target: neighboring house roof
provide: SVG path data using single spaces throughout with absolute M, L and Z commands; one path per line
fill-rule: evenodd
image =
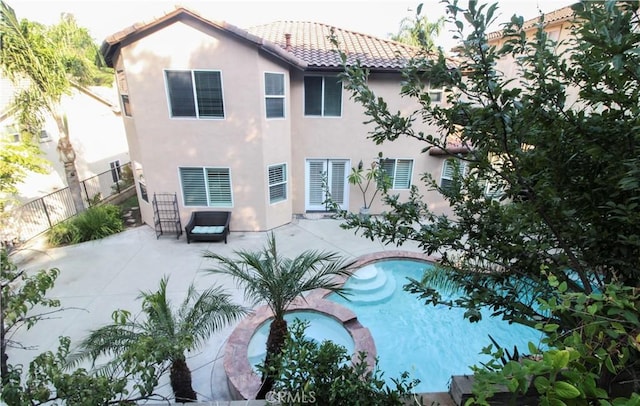
M 550 12 L 543 15 L 543 20 L 545 26 L 553 23 L 572 20 L 574 17 L 574 11 L 572 10 L 572 6 L 567 6 Z M 526 31 L 536 27 L 540 22 L 540 16 L 527 20 L 523 24 L 523 30 Z M 499 30 L 487 34 L 488 40 L 493 40 L 501 38 L 504 34 L 503 30 Z
M 109 66 L 113 67 L 113 57 L 124 42 L 131 42 L 177 21 L 190 20 L 228 33 L 302 70 L 325 69 L 337 69 L 341 67 L 341 60 L 328 37 L 334 32 L 340 48 L 348 54 L 348 64 L 359 60 L 363 66 L 372 70 L 398 70 L 404 66 L 409 58 L 417 54 L 418 49 L 404 44 L 334 27 L 324 24 L 308 22 L 278 22 L 259 26 L 244 30 L 223 21 L 210 20 L 191 10 L 178 5 L 176 9 L 150 21 L 136 24 L 106 38 L 101 47 L 101 52 Z
M 88 96 L 107 106 L 116 114 L 120 114 L 120 108 L 117 99 L 117 94 L 114 88 L 110 87 L 102 86 L 95 86 L 85 87 L 75 83 L 71 84 L 77 89 Z

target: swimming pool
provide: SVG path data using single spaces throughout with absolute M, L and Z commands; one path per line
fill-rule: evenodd
M 354 353 L 354 340 L 342 323 L 328 315 L 312 311 L 307 311 L 303 310 L 286 313 L 284 317 L 290 327 L 294 319 L 310 322 L 305 330 L 305 337 L 313 340 L 319 343 L 325 340 L 329 340 L 345 348 L 348 354 Z M 250 365 L 255 366 L 263 362 L 266 355 L 266 344 L 270 326 L 272 319 L 268 319 L 259 326 L 255 331 L 249 342 L 247 353 Z
M 409 372 L 411 379 L 418 378 L 422 382 L 414 389 L 418 392 L 434 392 L 447 391 L 451 375 L 471 374 L 469 366 L 490 360 L 487 355 L 480 355 L 481 349 L 490 344 L 489 334 L 502 346 L 510 351 L 515 344 L 520 351 L 526 352 L 528 341 L 538 344 L 541 338 L 540 332 L 524 326 L 508 323 L 500 319 L 489 317 L 489 311 L 483 312 L 483 319 L 477 323 L 471 323 L 463 317 L 464 309 L 450 309 L 445 306 L 426 305 L 414 295 L 402 290 L 408 278 L 420 279 L 423 272 L 434 266 L 424 261 L 394 259 L 375 262 L 358 269 L 344 286 L 355 291 L 348 301 L 332 293 L 326 298 L 352 310 L 362 325 L 370 330 L 376 345 L 380 368 L 390 385 L 392 378 L 398 378 L 404 370 Z

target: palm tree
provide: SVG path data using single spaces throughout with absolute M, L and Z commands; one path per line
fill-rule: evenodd
M 143 352 L 145 360 L 151 359 L 153 363 L 160 365 L 160 370 L 166 371 L 168 362 L 170 369 L 170 382 L 176 401 L 183 402 L 197 401 L 197 396 L 192 387 L 191 372 L 187 365 L 185 352 L 199 348 L 216 330 L 246 314 L 246 309 L 231 302 L 229 294 L 225 293 L 220 287 L 210 288 L 201 293 L 197 292 L 193 284 L 189 287 L 185 298 L 177 310 L 173 309 L 167 297 L 168 278 L 164 277 L 160 282 L 160 286 L 157 292 L 141 292 L 143 320 L 131 318 L 130 313 L 123 311 L 113 313 L 124 317 L 114 317 L 114 323 L 95 330 L 80 344 L 79 351 L 71 360 L 72 364 L 84 359 L 90 358 L 94 364 L 100 356 L 115 356 L 110 364 L 115 366 L 131 354 Z
M 60 159 L 64 166 L 65 174 L 76 212 L 81 212 L 85 210 L 80 183 L 75 165 L 76 154 L 70 139 L 66 116 L 61 107 L 61 97 L 70 92 L 72 85 L 84 85 L 105 79 L 103 74 L 96 67 L 97 52 L 87 30 L 77 26 L 72 16 L 66 14 L 59 24 L 51 29 L 25 19 L 19 21 L 13 9 L 4 1 L 0 0 L 0 66 L 2 73 L 14 83 L 18 91 L 14 98 L 13 103 L 21 130 L 33 135 L 39 133 L 44 119 L 43 113 L 49 113 L 55 120 L 60 136 L 57 147 Z
M 415 17 L 406 17 L 401 20 L 398 33 L 390 35 L 390 39 L 413 46 L 420 47 L 428 51 L 435 51 L 435 46 L 434 37 L 437 37 L 441 32 L 444 26 L 445 18 L 441 16 L 436 22 L 430 22 L 427 16 L 421 16 L 422 3 L 417 8 Z
M 281 353 L 287 334 L 287 323 L 284 316 L 291 303 L 306 292 L 316 289 L 326 289 L 344 295 L 342 284 L 336 277 L 348 274 L 343 268 L 343 261 L 334 253 L 312 250 L 305 251 L 293 259 L 282 257 L 278 254 L 275 236 L 271 232 L 265 247 L 260 252 L 238 251 L 233 252 L 240 258 L 234 260 L 206 250 L 203 257 L 219 261 L 219 267 L 207 271 L 216 274 L 226 274 L 232 276 L 245 290 L 245 297 L 255 305 L 259 303 L 266 303 L 273 313 L 273 319 L 271 323 L 266 345 L 265 371 L 275 367 L 273 372 L 262 375 L 263 383 L 257 395 L 257 399 L 263 399 L 270 390 L 277 375 L 277 366 L 273 365 L 273 358 Z

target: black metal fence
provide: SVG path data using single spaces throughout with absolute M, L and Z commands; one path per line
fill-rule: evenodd
M 26 241 L 38 235 L 59 223 L 77 214 L 70 191 L 68 187 L 34 200 L 12 210 L 4 228 L 2 239 L 5 244 Z M 112 195 L 121 193 L 125 189 L 133 184 L 133 180 L 130 162 L 120 166 L 116 166 L 107 171 L 81 181 L 81 187 L 85 203 L 85 207 L 89 207 L 102 201 Z

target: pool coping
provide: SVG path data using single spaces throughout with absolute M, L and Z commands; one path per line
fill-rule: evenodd
M 261 377 L 255 373 L 248 360 L 248 345 L 257 328 L 274 315 L 266 305 L 256 309 L 252 314 L 241 321 L 228 338 L 224 355 L 224 369 L 226 373 L 229 390 L 232 398 L 236 400 L 255 399 L 261 384 Z M 333 292 L 325 289 L 316 289 L 303 298 L 297 298 L 287 310 L 292 311 L 314 311 L 328 316 L 340 321 L 354 340 L 354 354 L 352 359 L 356 360 L 360 352 L 366 352 L 366 361 L 370 368 L 374 368 L 377 355 L 375 343 L 369 330 L 359 322 L 356 315 L 349 309 L 325 298 Z M 372 262 L 395 259 L 413 259 L 422 261 L 439 262 L 436 258 L 421 253 L 396 250 L 364 254 L 344 268 L 350 273 Z M 343 276 L 339 281 L 344 284 L 349 276 Z

